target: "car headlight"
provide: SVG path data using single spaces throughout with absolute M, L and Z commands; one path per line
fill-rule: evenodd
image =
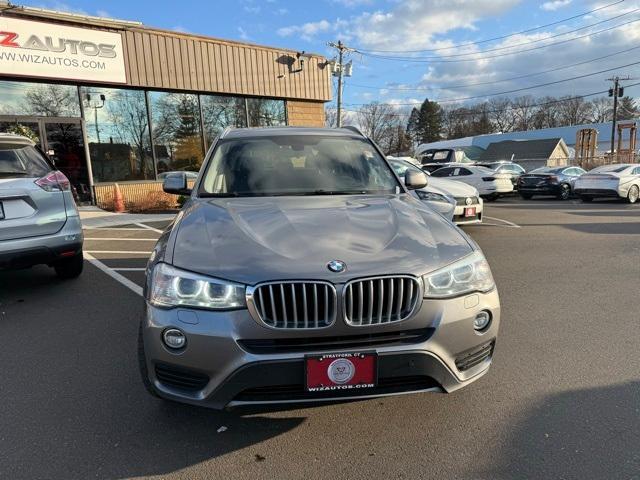
M 450 203 L 450 201 L 443 195 L 437 193 L 431 192 L 427 192 L 416 190 L 416 193 L 419 198 L 424 201 L 430 201 L 437 202 Z
M 441 269 L 423 276 L 425 288 L 424 293 L 425 298 L 445 298 L 458 296 L 473 292 L 486 292 L 492 290 L 495 286 L 491 271 L 488 263 L 481 252 L 478 251 L 465 258 Z
M 166 308 L 182 306 L 216 310 L 243 308 L 246 304 L 244 286 L 181 270 L 164 263 L 159 263 L 155 266 L 152 276 L 151 286 L 149 290 L 149 302 L 155 306 Z

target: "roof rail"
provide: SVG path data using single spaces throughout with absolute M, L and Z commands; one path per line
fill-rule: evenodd
M 356 133 L 361 136 L 366 138 L 366 136 L 358 127 L 350 125 L 346 126 L 340 128 L 342 128 L 350 130 Z
M 221 139 L 225 137 L 233 128 L 234 127 L 228 126 L 226 127 L 225 127 L 223 131 L 220 133 L 219 138 Z

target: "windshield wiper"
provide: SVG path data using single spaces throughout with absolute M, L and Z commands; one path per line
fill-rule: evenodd
M 345 190 L 328 190 L 320 189 L 310 192 L 305 192 L 301 195 L 310 195 L 308 196 L 315 195 L 352 195 L 365 194 L 368 192 L 365 190 L 349 190 L 351 191 Z
M 203 198 L 223 198 L 238 197 L 240 196 L 237 192 L 217 193 L 204 192 L 199 195 L 199 196 Z

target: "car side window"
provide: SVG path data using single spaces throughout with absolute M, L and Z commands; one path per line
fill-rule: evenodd
M 632 173 L 632 175 L 640 175 L 640 167 L 636 167 Z
M 438 169 L 433 172 L 432 171 L 432 176 L 437 177 L 444 177 L 451 176 L 451 173 L 454 169 L 446 167 L 448 168 L 442 168 Z
M 472 175 L 472 172 L 469 170 L 465 168 L 458 168 L 457 171 L 456 175 L 459 176 L 465 176 Z

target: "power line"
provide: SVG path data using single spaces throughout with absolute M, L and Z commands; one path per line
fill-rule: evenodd
M 474 61 L 497 58 L 538 50 L 557 45 L 565 44 L 571 42 L 596 35 L 623 27 L 627 25 L 639 22 L 640 18 L 617 25 L 583 35 L 574 37 L 566 40 L 555 42 L 540 46 L 521 50 L 488 56 L 475 57 L 475 58 L 447 60 L 437 60 L 438 57 L 433 57 L 434 60 L 427 59 L 427 57 L 396 57 L 377 55 L 364 53 L 356 50 L 359 54 L 373 58 L 384 60 L 414 63 L 453 63 Z M 470 55 L 477 55 L 483 52 L 478 52 Z
M 477 52 L 473 52 L 445 55 L 439 55 L 431 57 L 420 57 L 423 59 L 454 58 L 487 53 L 501 51 L 542 42 L 563 36 L 569 35 L 605 23 L 633 14 L 640 11 L 640 7 L 619 15 L 571 30 L 547 36 L 546 37 L 519 43 L 485 50 Z M 417 58 L 415 57 L 408 57 L 394 56 L 394 58 Z M 368 54 L 371 56 L 375 56 L 377 54 Z
M 563 70 L 609 58 L 636 50 L 640 49 L 640 45 L 634 47 L 599 57 L 571 64 L 566 64 L 562 66 L 543 71 L 531 73 L 503 79 L 490 81 L 456 85 L 449 85 L 437 87 L 420 87 L 412 88 L 363 85 L 354 83 L 350 83 L 351 86 L 355 87 L 380 90 L 378 89 L 383 89 L 391 91 L 409 91 L 416 92 L 459 89 L 477 86 L 490 85 L 512 81 L 555 72 Z
M 608 93 L 609 90 L 605 90 L 587 94 L 568 97 L 545 102 L 531 104 L 526 106 L 529 108 L 533 108 L 566 102 L 567 100 L 582 99 L 587 98 Z M 452 112 L 453 115 L 467 116 L 472 115 L 478 115 L 478 113 L 500 113 L 505 111 L 518 109 L 522 107 L 512 105 L 502 109 L 488 110 L 484 110 L 481 112 Z M 412 112 L 394 112 L 387 115 L 398 117 L 408 117 Z M 626 85 L 625 88 L 629 88 L 640 85 L 640 82 Z M 356 113 L 360 110 L 348 109 L 344 109 L 344 111 Z M 415 107 L 419 105 L 419 103 L 407 104 Z M 400 104 L 385 104 L 383 105 L 397 106 Z
M 640 61 L 632 63 L 598 71 L 569 78 L 521 88 L 500 92 L 467 97 L 433 100 L 439 103 L 453 103 L 482 98 L 505 95 L 534 89 L 558 84 L 566 82 L 580 79 L 633 66 L 640 64 Z M 413 103 L 401 104 L 400 102 L 392 105 L 407 106 L 415 104 Z M 348 104 L 352 106 L 357 105 L 365 105 L 363 104 Z
M 624 2 L 626 0 L 620 0 L 613 3 L 576 15 L 550 23 L 536 27 L 502 36 L 482 40 L 478 41 L 459 44 L 447 47 L 443 47 L 432 49 L 408 50 L 381 50 L 375 49 L 371 50 L 363 49 L 358 50 L 362 52 L 405 53 L 410 53 L 431 52 L 454 49 L 462 47 L 477 45 L 504 39 L 514 36 L 528 33 L 576 19 L 619 4 Z

